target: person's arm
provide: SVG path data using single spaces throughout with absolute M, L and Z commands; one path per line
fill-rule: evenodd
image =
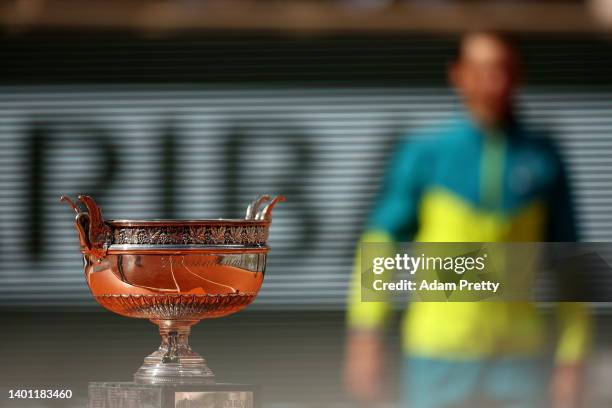
M 382 362 L 383 358 L 382 341 L 382 327 L 387 320 L 390 312 L 390 305 L 385 302 L 361 302 L 361 244 L 369 242 L 393 242 L 393 237 L 385 231 L 369 231 L 364 233 L 358 245 L 355 255 L 353 275 L 351 281 L 348 304 L 347 321 L 348 330 L 346 342 L 346 351 L 344 373 L 344 381 L 347 392 L 353 397 L 359 400 L 366 401 L 378 400 L 381 395 L 382 381 Z
M 361 302 L 361 244 L 370 242 L 387 243 L 409 239 L 416 226 L 416 215 L 421 173 L 421 155 L 419 146 L 415 143 L 399 145 L 387 170 L 382 190 L 373 212 L 370 222 L 357 247 L 348 302 L 347 322 L 348 328 L 344 377 L 348 393 L 359 400 L 376 400 L 380 395 L 382 382 L 381 373 L 383 354 L 381 340 L 383 327 L 390 314 L 390 305 L 386 302 Z
M 591 338 L 591 318 L 589 310 L 584 303 L 570 302 L 558 304 L 557 311 L 560 331 L 555 360 L 555 366 L 551 382 L 551 393 L 554 408 L 574 408 L 580 406 L 580 401 L 582 396 L 585 359 L 589 349 Z
M 592 321 L 589 309 L 584 303 L 572 302 L 565 302 L 557 304 L 559 335 L 555 357 L 555 365 L 551 385 L 551 390 L 554 407 L 574 407 L 578 406 L 581 395 L 584 366 L 584 361 L 588 353 L 591 341 L 592 327 Z M 549 225 L 549 240 L 553 242 L 574 242 L 578 240 L 570 191 L 563 163 L 559 159 L 557 163 L 559 173 L 556 183 L 551 195 L 549 205 L 550 210 Z

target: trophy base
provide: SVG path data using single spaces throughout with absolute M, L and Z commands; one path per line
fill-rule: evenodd
M 188 343 L 190 327 L 198 321 L 170 320 L 152 320 L 153 323 L 159 326 L 162 343 L 158 349 L 144 359 L 144 363 L 134 375 L 135 382 L 140 384 L 159 385 L 191 385 L 214 384 L 215 375 L 200 355 L 192 350 Z
M 192 385 L 158 385 L 140 384 L 132 382 L 90 382 L 89 387 L 89 399 L 88 408 L 224 408 L 260 408 L 255 397 L 257 387 L 251 385 L 218 383 L 214 384 Z

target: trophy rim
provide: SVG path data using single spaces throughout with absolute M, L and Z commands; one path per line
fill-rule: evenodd
M 206 226 L 229 225 L 233 225 L 237 226 L 241 225 L 252 226 L 268 226 L 271 222 L 268 220 L 255 220 L 236 218 L 220 218 L 216 219 L 112 219 L 104 220 L 105 223 L 112 227 L 166 227 L 189 226 Z
M 175 255 L 198 254 L 250 254 L 267 253 L 270 251 L 270 247 L 266 245 L 262 246 L 230 245 L 147 245 L 129 244 L 125 245 L 113 244 L 108 248 L 107 253 L 110 255 L 138 254 L 157 255 Z

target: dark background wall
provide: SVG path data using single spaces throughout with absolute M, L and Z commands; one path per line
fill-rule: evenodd
M 161 84 L 187 83 L 259 85 L 344 85 L 354 87 L 373 85 L 428 87 L 446 85 L 444 68 L 456 50 L 456 35 L 404 33 L 328 34 L 267 34 L 260 32 L 220 32 L 140 35 L 118 32 L 59 32 L 55 30 L 29 32 L 3 37 L 0 45 L 4 61 L 0 68 L 0 83 L 7 85 L 116 83 Z M 570 86 L 609 86 L 612 59 L 610 35 L 578 34 L 535 34 L 523 33 L 515 36 L 525 60 L 527 85 Z
M 454 53 L 455 37 L 416 35 L 356 35 L 288 36 L 256 34 L 187 34 L 160 38 L 108 33 L 88 34 L 37 32 L 0 38 L 0 159 L 0 305 L 94 305 L 83 281 L 71 211 L 56 201 L 61 194 L 89 193 L 98 199 L 108 218 L 196 218 L 240 215 L 255 195 L 265 192 L 286 194 L 288 202 L 276 211 L 267 283 L 253 308 L 342 309 L 355 243 L 377 189 L 388 155 L 401 135 L 453 118 L 461 110 L 445 82 L 445 68 Z M 523 116 L 532 127 L 551 131 L 567 161 L 574 190 L 583 241 L 611 240 L 612 137 L 612 42 L 594 36 L 519 36 L 525 60 L 525 87 L 518 101 Z

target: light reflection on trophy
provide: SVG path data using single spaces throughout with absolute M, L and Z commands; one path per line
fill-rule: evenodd
M 90 196 L 79 196 L 78 200 L 87 208 L 84 212 L 75 202 L 64 196 L 60 200 L 67 203 L 76 211 L 75 223 L 84 259 L 85 276 L 92 294 L 98 303 L 110 310 L 123 316 L 148 319 L 159 326 L 162 341 L 158 350 L 146 357 L 144 363 L 134 375 L 135 383 L 153 385 L 158 384 L 214 384 L 214 375 L 203 358 L 191 349 L 188 343 L 190 327 L 202 319 L 226 316 L 242 309 L 255 300 L 263 281 L 268 250 L 267 242 L 273 207 L 285 198 L 279 195 L 273 199 L 264 194 L 249 205 L 244 219 L 192 220 L 104 220 L 100 209 Z

